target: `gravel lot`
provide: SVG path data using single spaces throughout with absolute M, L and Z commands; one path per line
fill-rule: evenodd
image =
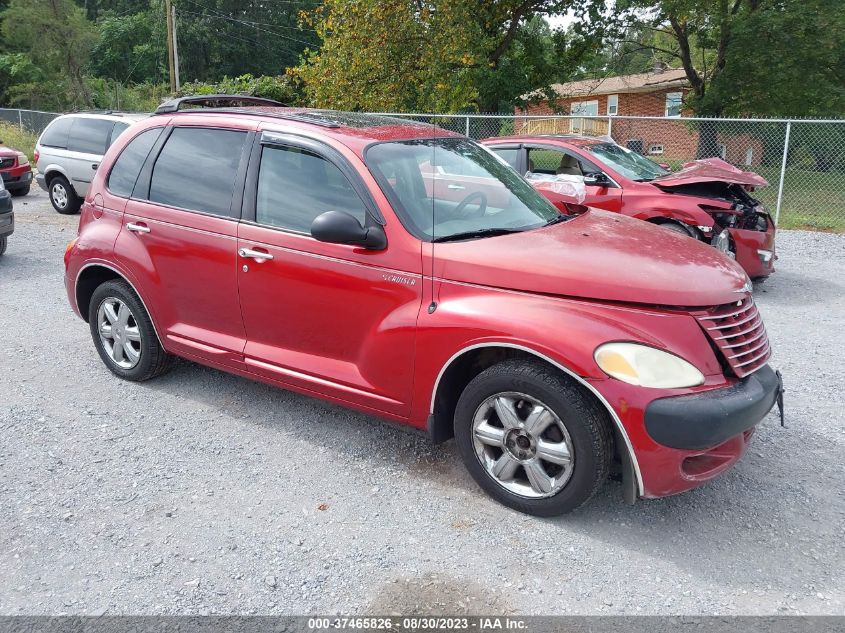
M 845 324 L 845 236 L 789 231 L 781 232 L 779 272 L 755 292 L 775 347 L 774 366 L 782 368 L 786 381 L 787 429 L 780 428 L 774 413 L 762 424 L 747 456 L 730 472 L 704 488 L 676 497 L 624 506 L 619 483 L 612 482 L 579 512 L 553 521 L 532 518 L 504 509 L 486 497 L 464 472 L 453 443 L 434 448 L 424 438 L 366 416 L 189 363 L 152 382 L 131 385 L 112 376 L 98 359 L 85 324 L 72 315 L 62 286 L 62 252 L 76 230 L 77 218 L 54 214 L 43 191 L 15 201 L 18 227 L 0 264 L 0 375 L 3 381 L 0 408 L 0 614 L 345 613 L 411 612 L 553 614 L 845 614 L 844 488 L 845 424 L 841 357 Z

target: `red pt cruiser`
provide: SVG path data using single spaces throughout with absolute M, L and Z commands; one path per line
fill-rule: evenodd
M 601 486 L 612 467 L 621 469 L 626 498 L 657 497 L 690 489 L 725 471 L 741 457 L 755 428 L 779 398 L 781 381 L 768 364 L 770 345 L 744 271 L 719 251 L 632 219 L 595 210 L 568 219 L 519 176 L 476 142 L 433 127 L 369 115 L 270 107 L 263 100 L 238 98 L 239 107 L 179 108 L 180 104 L 232 104 L 231 96 L 168 101 L 155 116 L 134 125 L 107 151 L 82 207 L 78 236 L 66 248 L 66 287 L 72 307 L 89 325 L 94 344 L 106 367 L 124 379 L 142 381 L 163 373 L 177 356 L 427 430 L 435 442 L 455 437 L 466 467 L 481 487 L 503 504 L 536 515 L 557 515 L 581 505 Z
M 775 225 L 763 206 L 751 196 L 755 188 L 767 186 L 767 182 L 760 175 L 742 171 L 717 158 L 694 161 L 685 165 L 680 171 L 672 173 L 646 158 L 605 138 L 569 136 L 520 136 L 489 139 L 482 141 L 521 173 L 525 174 L 533 186 L 564 212 L 572 212 L 571 199 L 557 191 L 553 177 L 560 174 L 584 176 L 587 192 L 583 205 L 611 211 L 653 223 L 710 244 L 736 260 L 753 280 L 764 279 L 774 272 L 775 248 Z

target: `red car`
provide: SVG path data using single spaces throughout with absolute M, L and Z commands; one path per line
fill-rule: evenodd
M 626 499 L 657 497 L 691 489 L 727 470 L 741 457 L 757 425 L 781 394 L 779 375 L 768 365 L 770 346 L 744 271 L 716 250 L 642 222 L 596 210 L 572 217 L 562 215 L 521 177 L 474 141 L 430 126 L 370 115 L 269 107 L 264 100 L 239 98 L 239 107 L 180 108 L 180 104 L 231 105 L 233 97 L 181 98 L 160 106 L 158 114 L 129 128 L 107 151 L 82 206 L 78 236 L 66 247 L 66 289 L 72 307 L 89 325 L 94 345 L 107 368 L 121 378 L 141 382 L 167 370 L 174 355 L 410 425 L 439 442 L 454 436 L 466 467 L 482 488 L 505 505 L 540 516 L 567 512 L 589 499 L 614 467 L 621 471 Z M 302 435 L 320 421 L 302 420 Z
M 711 244 L 738 262 L 752 280 L 764 279 L 774 271 L 775 251 L 775 225 L 763 206 L 751 195 L 756 187 L 766 186 L 767 182 L 757 174 L 742 171 L 718 158 L 693 161 L 674 173 L 632 151 L 606 139 L 568 135 L 564 136 L 518 136 L 493 138 L 482 141 L 522 174 L 563 212 L 572 212 L 571 199 L 557 193 L 549 175 L 562 174 L 584 176 L 588 194 L 582 205 L 608 210 L 654 223 Z
M 30 190 L 32 179 L 32 173 L 30 164 L 28 158 L 23 152 L 4 146 L 0 139 L 0 172 L 6 189 L 14 196 L 24 196 L 28 194 Z

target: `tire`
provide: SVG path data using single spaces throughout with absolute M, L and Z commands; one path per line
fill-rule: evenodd
M 663 228 L 686 236 L 695 238 L 697 237 L 692 231 L 692 230 L 681 224 L 677 222 L 664 222 L 657 225 Z
M 11 195 L 17 197 L 22 197 L 27 195 L 30 193 L 31 185 L 28 184 L 24 187 L 9 190 Z
M 120 279 L 102 283 L 93 293 L 88 310 L 90 330 L 96 348 L 103 362 L 115 375 L 126 380 L 139 382 L 153 378 L 166 372 L 172 367 L 173 357 L 166 353 L 161 346 L 150 318 L 142 303 L 128 284 Z M 107 325 L 109 334 L 100 334 L 106 331 Z
M 68 215 L 77 213 L 82 203 L 82 199 L 78 197 L 68 181 L 62 176 L 57 175 L 50 179 L 48 187 L 48 192 L 52 206 L 58 213 Z
M 3 236 L 1 237 L 0 238 L 0 256 L 2 256 L 5 252 L 7 248 L 7 236 Z
M 465 388 L 458 401 L 454 422 L 455 438 L 465 466 L 478 484 L 491 496 L 503 505 L 527 514 L 546 517 L 568 513 L 585 503 L 601 487 L 608 475 L 613 454 L 611 427 L 605 413 L 571 378 L 539 362 L 511 360 L 493 366 L 480 373 Z M 528 433 L 533 418 L 539 420 L 540 434 Z M 502 467 L 501 480 L 491 473 L 495 464 Z M 539 411 L 538 406 L 546 409 L 542 416 L 531 418 L 527 414 Z M 510 418 L 510 426 L 499 418 L 500 405 L 505 418 Z M 541 453 L 553 457 L 555 462 L 540 458 Z M 542 429 L 547 420 L 553 420 Z

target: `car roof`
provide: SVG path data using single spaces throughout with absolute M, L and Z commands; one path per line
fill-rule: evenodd
M 148 113 L 129 112 L 99 111 L 88 111 L 86 112 L 74 112 L 65 114 L 56 118 L 87 118 L 120 121 L 136 122 L 152 116 Z
M 181 119 L 201 115 L 225 116 L 228 120 L 237 119 L 253 121 L 257 119 L 269 123 L 284 123 L 296 128 L 304 128 L 322 135 L 333 137 L 350 146 L 362 147 L 376 142 L 419 139 L 424 138 L 461 137 L 462 135 L 443 129 L 431 124 L 400 117 L 357 112 L 348 112 L 331 110 L 258 105 L 246 107 L 198 108 L 180 110 L 173 112 L 161 112 L 160 116 L 172 116 L 173 123 Z

